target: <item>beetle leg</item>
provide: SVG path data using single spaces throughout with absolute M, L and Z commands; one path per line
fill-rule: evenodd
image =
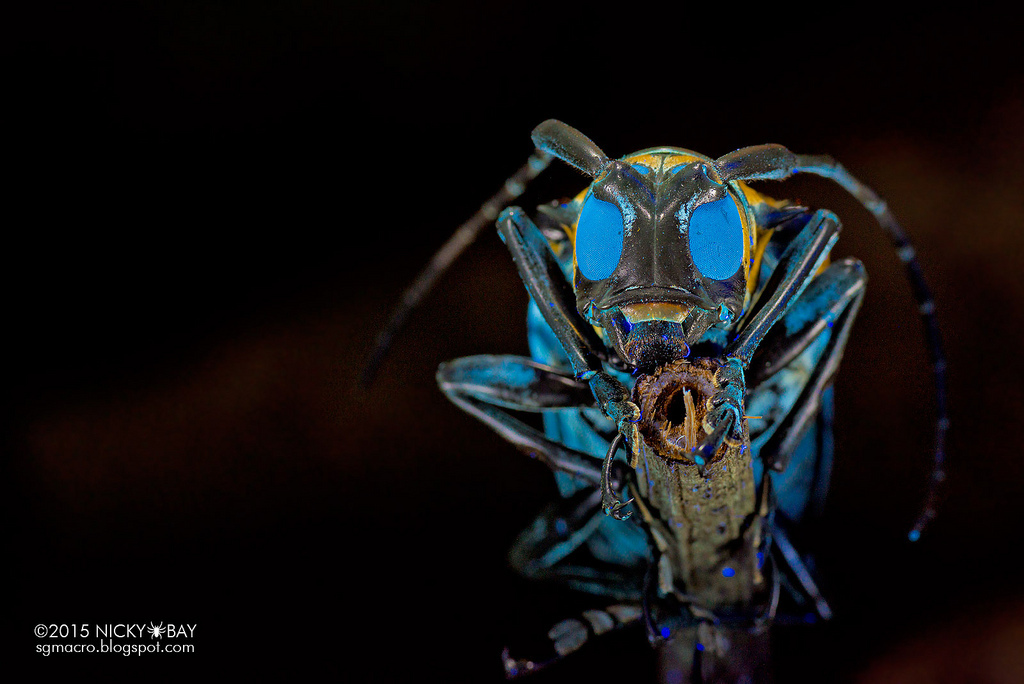
M 529 578 L 562 582 L 579 591 L 621 599 L 634 599 L 639 597 L 640 577 L 629 573 L 628 568 L 614 569 L 610 566 L 587 566 L 585 560 L 574 563 L 566 562 L 567 557 L 575 552 L 594 535 L 604 518 L 601 512 L 601 497 L 599 489 L 591 487 L 549 505 L 519 536 L 509 553 L 509 562 L 519 572 Z
M 701 477 L 705 477 L 705 467 L 725 441 L 726 437 L 735 430 L 739 423 L 736 419 L 736 411 L 722 406 L 714 413 L 709 415 L 707 423 L 713 426 L 707 436 L 691 451 L 691 458 L 697 466 Z
M 611 481 L 611 473 L 613 460 L 616 453 L 623 440 L 623 435 L 620 433 L 615 436 L 610 445 L 602 467 L 601 498 L 602 508 L 605 514 L 613 517 L 618 520 L 626 520 L 631 516 L 631 512 L 622 513 L 622 509 L 633 501 L 632 498 L 623 503 L 614 492 Z
M 600 370 L 604 346 L 591 325 L 587 324 L 576 310 L 575 297 L 546 239 L 540 230 L 520 207 L 511 207 L 502 212 L 497 222 L 498 233 L 508 248 L 527 290 L 566 353 L 575 376 L 581 379 L 588 372 Z
M 559 369 L 544 365 L 525 357 L 505 355 L 478 355 L 460 358 L 441 364 L 437 373 L 437 380 L 442 391 L 474 398 L 489 404 L 516 410 L 533 412 L 554 409 L 593 406 L 595 402 L 588 385 Z
M 786 567 L 795 578 L 799 586 L 800 591 L 812 602 L 819 617 L 824 620 L 830 620 L 833 615 L 830 607 L 818 588 L 805 564 L 776 519 L 771 531 L 772 541 Z
M 488 372 L 479 372 L 482 357 L 472 357 L 468 359 L 440 365 L 437 375 L 438 384 L 447 397 L 460 408 L 485 424 L 522 451 L 544 463 L 554 471 L 564 472 L 597 487 L 601 481 L 601 471 L 588 454 L 566 447 L 548 438 L 544 434 L 511 415 L 499 406 L 530 410 L 540 410 L 538 401 L 531 388 L 543 387 L 546 382 L 558 376 L 560 372 L 523 359 L 519 363 L 519 369 L 531 373 L 520 378 L 532 377 L 533 381 L 521 382 L 517 385 L 513 376 L 507 378 L 509 384 L 491 393 L 483 392 L 466 378 L 476 374 L 486 376 Z M 515 357 L 490 357 L 510 364 L 515 365 Z M 497 373 L 496 367 L 491 367 L 490 373 Z M 476 365 L 478 373 L 471 371 Z M 562 377 L 575 383 L 572 378 Z
M 755 387 L 794 360 L 827 328 L 831 328 L 842 313 L 865 288 L 867 277 L 862 264 L 856 259 L 849 258 L 835 262 L 811 282 L 790 311 L 765 337 L 763 343 L 753 355 L 747 376 L 750 386 Z
M 715 166 L 723 182 L 738 180 L 782 180 L 798 173 L 807 173 L 826 178 L 836 183 L 858 200 L 875 218 L 892 243 L 898 256 L 903 263 L 919 308 L 933 371 L 936 399 L 935 447 L 929 489 L 922 510 L 908 536 L 911 541 L 919 539 L 923 528 L 934 515 L 937 502 L 939 485 L 944 481 L 945 444 L 949 423 L 947 404 L 946 360 L 931 292 L 925 280 L 913 246 L 908 237 L 882 199 L 871 189 L 853 176 L 840 164 L 829 156 L 797 155 L 780 145 L 761 145 L 735 151 L 718 159 Z
M 832 324 L 832 332 L 827 345 L 791 409 L 775 428 L 773 433 L 761 449 L 761 457 L 766 467 L 770 467 L 779 472 L 785 470 L 790 457 L 819 412 L 822 394 L 832 381 L 839 366 L 854 320 L 863 300 L 865 289 L 866 275 L 858 262 L 851 260 L 836 263 L 829 269 L 835 276 L 833 284 L 845 282 L 849 284 L 842 301 L 837 308 L 839 312 Z M 831 307 L 820 316 L 827 321 L 831 319 Z M 803 344 L 803 337 L 797 330 L 792 339 Z
M 777 445 L 767 445 L 767 442 L 791 412 L 800 410 L 800 395 L 825 357 L 834 324 L 865 288 L 867 278 L 862 265 L 854 259 L 843 259 L 832 264 L 812 281 L 783 319 L 769 332 L 753 357 L 746 376 L 749 383 L 748 412 L 765 413 L 760 422 L 751 426 L 752 443 L 763 462 L 777 461 L 786 463 L 780 491 L 787 493 L 778 505 L 793 521 L 799 520 L 809 505 L 820 513 L 827 489 L 832 459 L 832 390 L 827 385 L 815 400 L 817 417 L 812 413 L 806 416 L 807 424 L 799 441 L 793 441 L 779 454 Z M 816 425 L 816 436 L 810 429 Z
M 476 399 L 460 396 L 455 393 L 446 393 L 449 399 L 460 408 L 485 424 L 522 451 L 542 462 L 554 471 L 566 473 L 591 485 L 599 485 L 601 480 L 601 469 L 595 465 L 589 455 L 566 447 L 545 437 L 542 433 L 500 409 L 485 404 Z
M 819 209 L 783 253 L 777 266 L 762 290 L 762 294 L 741 323 L 740 332 L 727 350 L 727 356 L 739 359 L 745 367 L 749 366 L 752 356 L 772 326 L 782 318 L 808 285 L 838 238 L 841 225 L 833 213 Z
M 562 499 L 548 506 L 518 538 L 509 555 L 510 562 L 518 571 L 527 576 L 536 578 L 544 575 L 546 571 L 582 545 L 594 531 L 601 520 L 600 511 L 600 492 L 595 488 L 586 488 L 567 498 Z
M 577 617 L 564 620 L 554 625 L 547 633 L 546 653 L 540 653 L 534 658 L 512 658 L 508 648 L 504 649 L 502 656 L 506 677 L 510 679 L 533 673 L 559 660 L 582 647 L 590 638 L 636 624 L 640 620 L 641 612 L 639 606 L 629 603 L 611 605 L 602 610 L 593 609 L 584 611 Z
M 703 472 L 703 465 L 714 452 L 713 447 L 719 446 L 726 435 L 735 439 L 742 433 L 743 399 L 745 391 L 743 370 L 749 366 L 752 356 L 773 326 L 784 317 L 811 281 L 839 236 L 841 225 L 832 213 L 819 209 L 811 218 L 786 249 L 764 287 L 759 298 L 741 323 L 740 331 L 727 350 L 726 361 L 719 372 L 719 382 L 723 389 L 711 400 L 716 409 L 706 417 L 704 428 L 709 435 L 694 452 L 694 460 Z M 727 415 L 731 416 L 731 423 L 726 429 L 719 424 Z
M 576 378 L 588 382 L 601 409 L 616 425 L 626 440 L 631 456 L 631 465 L 635 464 L 639 452 L 640 436 L 636 424 L 640 417 L 639 408 L 630 401 L 628 392 L 623 384 L 603 371 L 602 360 L 604 346 L 591 325 L 582 318 L 576 308 L 574 295 L 543 233 L 519 207 L 510 207 L 501 214 L 497 223 L 498 233 L 512 254 L 513 260 L 530 295 L 565 352 Z

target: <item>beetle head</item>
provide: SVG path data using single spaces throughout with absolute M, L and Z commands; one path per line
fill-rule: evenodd
M 714 325 L 728 326 L 739 317 L 745 303 L 753 224 L 743 193 L 736 184 L 722 181 L 712 159 L 679 148 L 656 148 L 613 161 L 579 131 L 551 119 L 534 129 L 533 139 L 538 148 L 547 151 L 594 178 L 589 188 L 578 198 L 582 206 L 574 232 L 574 287 L 579 312 L 591 323 L 603 329 L 620 357 L 635 367 L 657 366 L 688 356 L 691 348 Z

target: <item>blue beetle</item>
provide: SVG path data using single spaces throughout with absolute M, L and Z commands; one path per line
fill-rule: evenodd
M 828 260 L 842 226 L 834 214 L 763 196 L 746 183 L 808 173 L 832 179 L 852 194 L 879 220 L 906 266 L 926 328 L 938 395 L 935 462 L 927 503 L 909 535 L 914 541 L 934 512 L 937 485 L 942 479 L 946 429 L 945 363 L 931 298 L 907 237 L 879 197 L 828 157 L 796 155 L 778 144 L 744 148 L 716 160 L 682 148 L 656 147 L 613 160 L 581 132 L 552 119 L 532 131 L 537 153 L 446 244 L 409 290 L 379 339 L 370 374 L 410 309 L 486 224 L 494 220 L 531 297 L 527 318 L 531 358 L 483 355 L 442 363 L 436 378 L 447 398 L 554 471 L 562 499 L 541 514 L 516 542 L 509 558 L 526 576 L 556 580 L 615 602 L 559 623 L 548 632 L 550 650 L 533 658 L 503 654 L 508 676 L 531 672 L 579 648 L 589 637 L 641 621 L 654 645 L 673 643 L 684 668 L 715 666 L 749 672 L 765 660 L 763 634 L 777 615 L 782 585 L 824 620 L 832 613 L 786 533 L 825 499 L 831 464 L 832 383 L 865 291 L 866 273 L 857 259 Z M 555 157 L 593 179 L 573 200 L 541 206 L 536 221 L 511 203 Z M 542 412 L 543 433 L 517 418 L 510 411 Z

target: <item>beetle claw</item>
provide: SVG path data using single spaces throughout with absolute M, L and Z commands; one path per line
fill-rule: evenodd
M 699 475 L 702 477 L 706 477 L 706 467 L 707 463 L 703 456 L 701 455 L 699 447 L 692 452 L 692 458 L 697 466 Z
M 631 498 L 625 502 L 615 501 L 609 505 L 604 505 L 604 513 L 611 516 L 617 520 L 626 520 L 630 518 L 632 514 L 632 511 L 624 513 L 620 511 L 635 500 Z
M 611 467 L 616 452 L 625 439 L 624 435 L 620 432 L 612 441 L 603 464 L 601 484 L 602 496 L 602 505 L 604 513 L 611 516 L 617 520 L 627 520 L 632 513 L 621 513 L 622 509 L 633 501 L 632 498 L 625 502 L 621 502 L 612 488 L 611 481 Z
M 691 451 L 691 458 L 697 466 L 700 476 L 704 478 L 707 464 L 722 445 L 735 426 L 737 413 L 727 408 L 718 412 L 716 418 L 709 422 L 711 428 L 704 440 Z

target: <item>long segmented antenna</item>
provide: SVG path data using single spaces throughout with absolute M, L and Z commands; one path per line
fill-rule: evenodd
M 441 248 L 436 252 L 429 263 L 405 291 L 386 324 L 379 334 L 361 378 L 362 385 L 368 386 L 375 376 L 384 358 L 412 310 L 424 299 L 438 279 L 473 242 L 484 227 L 495 221 L 501 210 L 523 193 L 528 183 L 538 176 L 549 164 L 552 157 L 546 152 L 538 150 L 531 155 L 526 163 L 506 180 L 502 188 L 482 205 L 476 213 L 460 226 Z
M 808 157 L 800 156 L 801 170 L 831 179 L 852 195 L 873 214 L 892 242 L 900 259 L 903 263 L 917 302 L 928 343 L 928 351 L 933 371 L 936 394 L 937 417 L 935 427 L 935 449 L 933 469 L 925 502 L 919 515 L 907 537 L 912 541 L 917 541 L 926 525 L 935 516 L 939 487 L 945 479 L 944 467 L 946 434 L 949 428 L 947 401 L 946 359 L 935 311 L 935 304 L 919 263 L 913 245 L 882 199 L 869 188 L 851 175 L 837 162 L 827 157 Z
M 935 448 L 933 468 L 924 505 L 908 537 L 912 541 L 918 541 L 924 528 L 935 515 L 940 484 L 945 480 L 945 442 L 950 423 L 947 406 L 946 358 L 935 313 L 935 304 L 918 262 L 913 245 L 884 202 L 875 192 L 855 178 L 840 164 L 829 156 L 796 155 L 780 145 L 763 145 L 739 150 L 718 159 L 716 163 L 723 180 L 781 180 L 797 173 L 808 173 L 829 179 L 841 186 L 873 214 L 894 245 L 898 256 L 904 264 L 917 303 L 924 327 L 935 384 L 937 416 L 935 427 Z

